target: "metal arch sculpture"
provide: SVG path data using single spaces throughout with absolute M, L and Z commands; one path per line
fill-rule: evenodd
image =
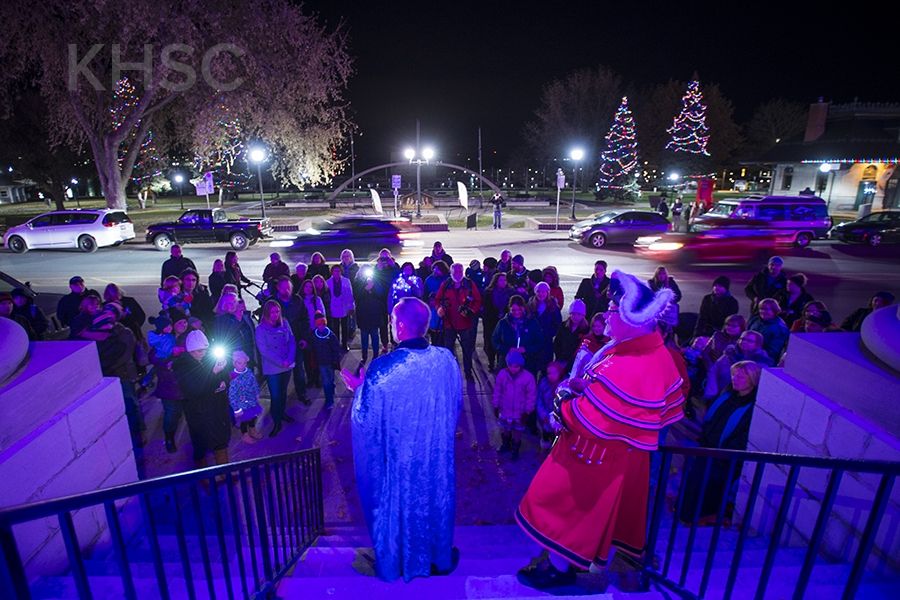
M 327 200 L 329 204 L 333 204 L 341 193 L 351 185 L 355 181 L 366 175 L 379 170 L 396 167 L 407 166 L 411 163 L 407 161 L 400 161 L 380 165 L 370 168 L 360 173 L 349 179 L 335 189 L 329 196 Z M 485 183 L 494 193 L 503 195 L 502 191 L 495 183 L 476 172 L 464 167 L 455 164 L 438 161 L 431 163 L 436 166 L 459 170 L 470 174 L 476 177 Z

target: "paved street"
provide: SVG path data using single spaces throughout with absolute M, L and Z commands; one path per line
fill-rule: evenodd
M 498 255 L 504 247 L 523 255 L 529 268 L 539 268 L 551 264 L 558 267 L 567 303 L 571 300 L 581 279 L 590 275 L 594 261 L 601 258 L 608 261 L 610 268 L 618 268 L 650 278 L 657 264 L 636 256 L 627 245 L 599 251 L 580 246 L 565 239 L 563 234 L 520 229 L 455 231 L 423 235 L 423 249 L 399 258 L 416 262 L 428 252 L 434 240 L 440 239 L 454 259 L 466 263 L 472 259 Z M 117 249 L 102 249 L 91 255 L 72 251 L 31 251 L 23 255 L 0 253 L 0 269 L 23 281 L 30 281 L 36 291 L 67 293 L 67 280 L 74 274 L 82 275 L 89 286 L 99 290 L 108 282 L 116 282 L 137 298 L 148 310 L 154 307 L 161 263 L 168 257 L 145 243 L 133 242 Z M 808 289 L 813 296 L 827 304 L 835 320 L 841 320 L 854 309 L 866 303 L 871 294 L 882 289 L 900 291 L 900 250 L 885 246 L 876 250 L 861 246 L 815 242 L 810 249 L 784 251 L 786 272 L 804 272 L 809 278 Z M 743 312 L 748 304 L 742 289 L 756 268 L 750 265 L 711 265 L 687 270 L 671 266 L 670 271 L 683 291 L 682 312 L 697 311 L 702 295 L 707 293 L 714 277 L 723 273 L 733 279 L 732 291 L 740 301 Z M 185 245 L 185 255 L 194 260 L 205 282 L 214 258 L 222 258 L 229 247 L 225 245 Z M 272 249 L 260 244 L 239 254 L 244 274 L 258 281 Z

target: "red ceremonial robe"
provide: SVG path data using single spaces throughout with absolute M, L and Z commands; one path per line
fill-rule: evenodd
M 605 565 L 612 545 L 638 558 L 644 549 L 649 479 L 649 452 L 657 449 L 658 431 L 683 417 L 682 379 L 660 335 L 655 332 L 613 346 L 585 375 L 588 385 L 583 394 L 562 404 L 562 416 L 566 428 L 537 472 L 516 512 L 516 520 L 526 533 L 542 546 L 558 554 L 577 567 L 587 569 L 593 561 Z

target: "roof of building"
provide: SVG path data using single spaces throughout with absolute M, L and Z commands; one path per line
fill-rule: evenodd
M 811 163 L 838 162 L 900 162 L 900 103 L 854 103 L 829 106 L 824 132 L 817 140 L 805 141 L 801 138 L 780 142 L 749 163 L 792 163 L 807 162 Z

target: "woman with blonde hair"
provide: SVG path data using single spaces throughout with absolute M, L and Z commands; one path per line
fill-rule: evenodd
M 759 364 L 753 361 L 746 360 L 737 362 L 731 366 L 731 383 L 713 402 L 704 415 L 699 442 L 700 446 L 712 448 L 734 450 L 746 450 L 753 411 L 762 368 Z M 729 460 L 712 460 L 705 494 L 701 501 L 699 494 L 709 458 L 694 461 L 688 475 L 685 497 L 680 517 L 684 521 L 692 521 L 697 510 L 697 503 L 701 502 L 699 524 L 708 525 L 715 522 L 723 497 L 727 495 L 725 518 L 729 522 L 732 512 L 737 479 L 741 471 L 742 463 L 736 463 L 729 477 Z

